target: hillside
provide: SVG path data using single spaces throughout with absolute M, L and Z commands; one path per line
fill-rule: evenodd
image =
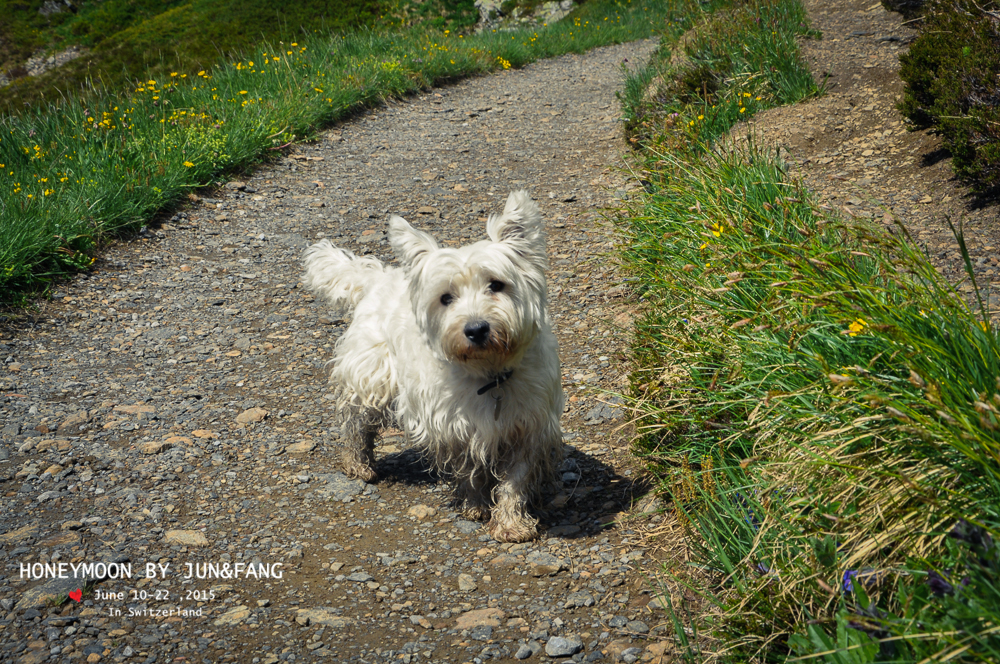
M 305 36 L 425 22 L 437 27 L 464 28 L 474 25 L 477 15 L 472 0 L 306 0 L 289 4 L 272 0 L 103 0 L 0 0 L 0 13 L 10 19 L 0 23 L 0 109 L 13 109 L 91 87 L 116 89 L 129 80 L 158 77 L 174 72 L 192 75 L 209 68 L 222 57 L 230 57 L 265 42 L 294 41 Z

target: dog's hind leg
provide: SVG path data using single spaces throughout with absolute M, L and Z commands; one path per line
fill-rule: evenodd
M 344 440 L 344 445 L 342 453 L 342 462 L 345 474 L 351 478 L 361 479 L 367 482 L 374 482 L 377 478 L 374 449 L 375 443 L 384 423 L 381 413 L 376 409 L 360 407 L 352 409 L 351 414 L 342 426 L 342 436 Z

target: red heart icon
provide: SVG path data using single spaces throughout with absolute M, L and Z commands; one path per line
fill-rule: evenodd
M 69 597 L 76 602 L 80 602 L 82 599 L 82 589 L 79 588 L 75 590 L 68 593 Z

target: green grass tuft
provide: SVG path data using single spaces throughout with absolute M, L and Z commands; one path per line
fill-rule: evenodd
M 708 12 L 690 9 L 672 25 L 676 35 L 685 30 L 678 43 L 665 39 L 651 63 L 629 74 L 621 98 L 626 120 L 626 128 L 635 143 L 653 141 L 661 147 L 687 149 L 696 144 L 708 144 L 727 133 L 733 125 L 766 108 L 801 101 L 819 92 L 808 69 L 799 57 L 797 38 L 809 34 L 804 9 L 797 3 L 757 0 L 747 3 L 716 2 L 708 7 Z

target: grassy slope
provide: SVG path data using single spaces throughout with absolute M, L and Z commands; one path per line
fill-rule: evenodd
M 0 11 L 12 19 L 0 23 L 0 69 L 15 72 L 15 83 L 0 90 L 0 109 L 21 109 L 27 103 L 58 99 L 60 95 L 93 87 L 115 89 L 132 80 L 161 77 L 168 72 L 196 73 L 213 65 L 221 56 L 230 57 L 263 42 L 294 41 L 308 34 L 326 34 L 361 28 L 422 22 L 435 27 L 463 28 L 475 23 L 476 11 L 472 0 L 305 0 L 289 3 L 266 0 L 112 0 L 81 2 L 77 13 L 67 11 L 45 16 L 37 12 L 44 0 L 0 0 Z M 38 77 L 16 77 L 23 72 L 23 62 L 38 50 L 55 51 L 79 44 L 91 50 L 88 55 Z
M 665 51 L 649 69 L 631 75 L 622 94 L 648 192 L 621 220 L 628 247 L 622 256 L 648 306 L 636 329 L 632 386 L 637 413 L 638 449 L 664 484 L 694 557 L 669 569 L 670 576 L 703 598 L 701 614 L 690 615 L 691 604 L 673 614 L 679 640 L 693 661 L 784 661 L 791 654 L 817 663 L 916 662 L 932 655 L 942 661 L 997 661 L 1000 651 L 1000 549 L 992 541 L 1000 529 L 1000 344 L 995 331 L 982 324 L 902 233 L 888 234 L 821 208 L 773 155 L 749 142 L 740 147 L 720 138 L 755 110 L 799 99 L 816 89 L 798 58 L 795 37 L 804 30 L 802 8 L 796 0 L 751 0 L 698 22 L 679 51 Z

